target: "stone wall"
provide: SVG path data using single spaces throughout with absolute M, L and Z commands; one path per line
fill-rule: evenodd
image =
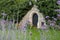
M 30 25 L 33 26 L 32 21 L 33 14 L 36 13 L 38 15 L 38 19 L 37 28 L 41 28 L 41 22 L 45 22 L 44 23 L 45 26 L 46 24 L 43 14 L 38 11 L 40 10 L 38 10 L 36 5 L 35 4 L 29 12 L 28 10 L 28 12 L 23 18 L 19 24 L 19 27 L 23 27 L 27 24 L 25 23 L 28 23 L 29 20 Z

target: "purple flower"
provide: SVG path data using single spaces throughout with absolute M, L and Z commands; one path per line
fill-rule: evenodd
M 50 26 L 54 26 L 55 24 L 54 23 L 50 23 Z
M 51 21 L 52 20 L 48 20 L 49 24 Z
M 1 20 L 0 22 L 2 27 L 4 27 L 6 23 L 6 21 L 5 20 Z
M 57 21 L 57 18 L 52 17 L 54 21 Z
M 57 3 L 59 6 L 60 4 L 60 0 L 58 0 Z
M 14 22 L 10 21 L 8 22 L 11 24 Z
M 56 9 L 55 11 L 60 12 L 60 9 Z
M 56 22 L 55 21 L 51 21 L 50 26 L 55 26 Z
M 57 14 L 58 17 L 60 17 L 60 14 Z
M 55 21 L 58 21 L 56 20 L 58 19 L 54 18 Z
M 47 18 L 49 18 L 49 16 L 44 17 Z
M 44 26 L 44 22 L 41 22 L 41 26 Z
M 41 29 L 43 30 L 47 29 L 46 26 L 42 26 Z
M 5 20 L 1 20 L 1 24 L 5 24 L 7 22 Z

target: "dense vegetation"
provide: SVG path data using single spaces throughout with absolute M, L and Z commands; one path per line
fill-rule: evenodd
M 11 30 L 6 30 L 4 31 L 0 30 L 0 39 L 3 40 L 60 40 L 60 31 L 54 30 L 55 29 L 49 30 L 39 30 L 35 28 L 31 29 L 27 29 L 22 31 L 20 30 L 13 30 L 9 29 Z
M 44 13 L 44 17 L 45 16 L 49 15 L 50 17 L 55 16 L 56 17 L 57 12 L 53 11 L 58 8 L 59 8 L 57 2 L 56 4 L 57 0 L 36 0 L 38 1 L 30 0 L 0 0 L 0 14 L 5 13 L 8 15 L 6 17 L 5 15 L 5 20 L 8 16 L 8 19 L 13 19 L 14 17 L 15 20 L 19 20 L 20 21 L 25 14 L 31 9 L 34 4 L 38 6 L 38 8 L 40 11 L 40 12 Z M 2 18 L 2 15 L 0 15 L 0 18 Z M 29 2 L 31 2 L 30 6 L 29 3 Z M 18 15 L 18 16 L 17 17 L 17 15 Z
M 0 18 L 8 19 L 8 20 L 15 20 L 15 21 L 20 21 L 24 15 L 33 7 L 34 4 L 37 5 L 39 10 L 40 10 L 40 12 L 42 12 L 44 14 L 44 16 L 47 16 L 48 17 L 49 16 L 50 18 L 47 19 L 51 19 L 53 17 L 56 18 L 57 14 L 59 13 L 54 11 L 54 10 L 59 9 L 59 5 L 56 2 L 57 2 L 57 0 L 38 0 L 38 1 L 34 1 L 34 0 L 0 0 Z M 7 22 L 5 20 L 0 19 L 0 40 L 20 40 L 21 39 L 21 40 L 60 40 L 60 31 L 59 31 L 60 30 L 60 26 L 57 25 L 54 25 L 54 23 L 53 22 L 55 21 L 52 22 L 52 23 L 48 22 L 48 24 L 50 23 L 51 24 L 53 23 L 54 26 L 50 26 L 50 25 L 48 25 L 49 28 L 48 28 L 48 30 L 46 29 L 46 30 L 41 30 L 34 27 L 30 27 L 30 25 L 28 24 L 27 25 L 24 25 L 24 27 L 20 28 L 17 30 L 17 27 L 19 27 L 19 25 L 14 24 L 14 22 L 7 21 Z M 60 20 L 57 20 L 57 23 L 60 23 Z M 27 26 L 26 28 L 25 26 Z M 42 26 L 45 27 L 45 26 Z M 60 18 L 60 17 L 59 17 Z M 54 27 L 55 26 L 55 27 Z M 44 28 L 43 29 L 44 29 Z

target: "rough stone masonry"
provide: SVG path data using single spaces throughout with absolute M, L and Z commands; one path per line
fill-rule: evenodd
M 45 19 L 42 13 L 38 12 L 40 11 L 38 10 L 36 5 L 34 5 L 31 10 L 27 12 L 27 13 L 20 22 L 19 25 L 19 27 L 26 27 L 24 26 L 28 24 L 25 24 L 29 22 L 29 24 L 32 26 L 36 26 L 38 28 L 42 29 L 43 27 L 42 26 L 43 24 L 45 29 L 47 26 L 45 20 Z

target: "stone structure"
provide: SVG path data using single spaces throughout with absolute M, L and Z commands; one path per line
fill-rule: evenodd
M 30 22 L 28 23 L 32 26 L 36 26 L 38 28 L 42 28 L 42 26 L 43 24 L 46 28 L 46 24 L 43 14 L 38 11 L 40 10 L 38 10 L 36 5 L 35 4 L 29 12 L 28 10 L 28 12 L 23 18 L 19 24 L 20 27 L 22 27 L 26 26 L 26 23 Z

